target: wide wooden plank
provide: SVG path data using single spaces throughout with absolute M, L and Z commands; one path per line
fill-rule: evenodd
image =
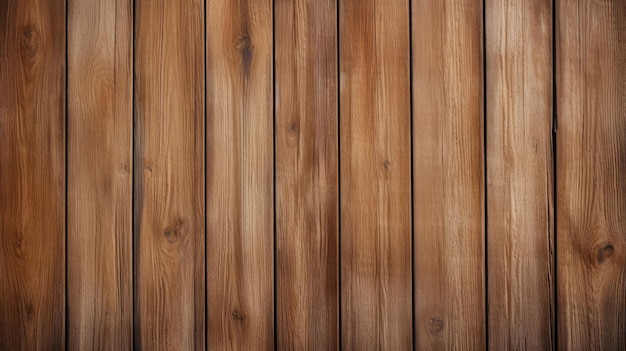
M 277 231 L 276 235 L 277 257 L 277 345 L 279 349 L 308 350 L 331 350 L 339 348 L 338 297 L 338 117 L 337 5 L 335 0 L 277 0 L 275 4 L 276 120 L 276 157 Z
M 128 0 L 105 1 L 97 0 L 69 0 L 68 7 L 68 186 L 67 242 L 69 335 L 69 349 L 131 349 L 132 343 L 132 120 L 132 2 Z
M 348 350 L 366 350 L 377 349 L 406 350 L 412 347 L 411 213 L 410 70 L 410 41 L 408 0 L 377 1 L 343 0 L 339 2 L 340 16 L 340 134 L 341 202 L 341 319 L 342 347 Z
M 482 1 L 468 0 L 415 0 L 412 7 L 413 71 L 413 154 L 414 180 L 414 258 L 415 329 L 417 349 L 484 349 L 486 342 L 484 260 L 484 224 L 483 94 Z
M 10 350 L 36 350 L 63 349 L 65 345 L 65 122 L 65 2 L 61 0 L 2 0 L 0 6 L 0 230 L 2 240 L 0 246 L 0 348 Z
M 558 118 L 557 141 L 557 264 L 558 348 L 563 349 L 626 350 L 626 177 L 626 54 L 626 2 L 619 0 L 596 1 L 568 0 L 557 2 L 557 104 Z
M 495 350 L 517 349 L 546 350 L 553 346 L 553 288 L 554 284 L 553 263 L 553 244 L 554 222 L 553 203 L 552 103 L 552 0 L 515 0 L 509 1 L 487 0 L 485 5 L 487 118 L 486 122 L 487 170 L 488 260 L 489 348 Z
M 205 289 L 204 252 L 205 248 L 204 129 L 204 0 L 155 0 L 135 2 L 135 71 L 134 220 L 135 290 L 134 319 L 135 347 L 148 350 L 188 350 L 205 348 Z
M 207 199 L 208 225 L 207 236 L 208 322 L 209 346 L 213 349 L 269 350 L 274 348 L 274 257 L 273 111 L 272 0 L 207 0 L 207 138 Z

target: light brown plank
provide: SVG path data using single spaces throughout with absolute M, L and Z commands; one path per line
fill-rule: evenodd
M 277 0 L 275 4 L 276 88 L 276 133 L 277 253 L 277 314 L 278 348 L 298 350 L 331 350 L 339 348 L 338 297 L 338 121 L 337 5 L 335 0 Z
M 557 105 L 558 118 L 557 141 L 557 263 L 558 348 L 563 349 L 626 350 L 626 177 L 626 54 L 626 3 L 620 0 L 598 1 L 562 0 L 557 5 Z
M 412 348 L 411 246 L 410 79 L 409 20 L 408 0 L 379 1 L 344 0 L 339 2 L 340 14 L 340 91 L 341 243 L 341 271 L 342 347 L 348 350 L 364 350 L 377 349 L 406 350 Z
M 487 0 L 485 5 L 487 117 L 486 125 L 487 141 L 487 170 L 488 258 L 489 348 L 493 350 L 547 350 L 553 346 L 553 288 L 554 284 L 553 263 L 553 248 L 554 218 L 553 203 L 552 105 L 552 0 L 515 0 L 509 1 Z
M 274 348 L 274 312 L 273 293 L 274 271 L 273 126 L 272 6 L 271 0 L 212 0 L 207 2 L 207 157 L 207 184 L 208 228 L 207 232 L 208 314 L 209 347 L 216 350 L 235 349 L 269 350 Z
M 105 1 L 99 0 L 69 0 L 68 9 L 68 246 L 68 308 L 69 348 L 77 350 L 92 349 L 131 349 L 132 343 L 132 96 L 132 2 L 128 0 Z
M 0 230 L 2 241 L 0 248 L 0 348 L 10 350 L 34 350 L 63 349 L 65 345 L 65 111 L 65 4 L 63 0 L 1 0 L 0 5 Z
M 204 0 L 155 0 L 135 2 L 135 127 L 134 174 L 135 178 L 134 229 L 135 294 L 134 319 L 135 347 L 147 350 L 200 350 L 205 348 L 205 290 L 204 251 L 205 247 L 204 164 L 204 12 Z
M 415 0 L 412 7 L 413 41 L 413 112 L 414 222 L 415 331 L 418 349 L 462 349 L 471 350 L 484 349 L 486 342 L 484 260 L 484 217 L 483 102 L 482 1 L 466 0 Z

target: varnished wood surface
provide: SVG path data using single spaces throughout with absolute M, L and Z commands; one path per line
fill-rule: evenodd
M 557 2 L 556 52 L 557 124 L 556 140 L 557 144 L 556 190 L 557 220 L 557 304 L 558 348 L 564 349 L 622 350 L 626 348 L 626 177 L 626 68 L 626 3 L 616 0 L 591 2 L 572 0 Z
M 65 159 L 65 93 L 65 2 L 61 0 L 2 0 L 0 4 L 0 278 L 0 348 L 10 350 L 37 350 L 62 349 L 65 345 Z
M 68 283 L 68 306 L 69 350 L 97 349 L 129 349 L 132 345 L 132 164 L 132 2 L 128 0 L 105 1 L 95 0 L 68 0 L 68 167 L 67 247 Z
M 489 350 L 547 350 L 553 346 L 554 329 L 553 312 L 555 308 L 553 299 L 554 277 L 554 223 L 552 123 L 553 116 L 552 65 L 552 4 L 550 0 L 519 0 L 509 1 L 487 0 L 485 4 L 486 56 L 486 138 L 488 215 L 487 240 L 488 254 Z
M 275 2 L 276 122 L 276 216 L 277 220 L 276 251 L 277 326 L 278 336 L 277 345 L 279 349 L 310 350 L 333 350 L 339 347 L 338 224 L 338 97 L 337 36 L 337 3 L 332 0 L 280 0 Z
M 445 0 L 441 1 L 417 0 L 412 5 L 413 43 L 413 109 L 414 263 L 415 329 L 417 349 L 454 349 L 477 350 L 485 348 L 486 339 L 485 258 L 485 233 L 483 76 L 482 1 L 466 0 Z

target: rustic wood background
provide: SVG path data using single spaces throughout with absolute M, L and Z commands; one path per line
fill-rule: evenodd
M 219 350 L 316 350 L 505 349 L 626 350 L 626 0 L 155 0 L 0 0 L 0 350 L 112 349 Z

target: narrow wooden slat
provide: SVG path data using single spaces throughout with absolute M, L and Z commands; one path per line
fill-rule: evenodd
M 553 232 L 553 202 L 552 106 L 552 0 L 515 0 L 509 1 L 487 0 L 485 4 L 487 117 L 487 170 L 488 258 L 489 348 L 493 350 L 547 350 L 553 346 Z
M 209 346 L 213 349 L 269 350 L 274 348 L 274 306 L 273 299 L 274 271 L 273 125 L 272 0 L 212 0 L 207 2 L 207 153 L 207 201 L 208 225 L 207 236 L 208 322 Z
M 337 20 L 337 5 L 335 0 L 277 0 L 275 4 L 276 78 L 276 168 L 277 218 L 277 325 L 279 349 L 308 350 L 333 350 L 339 347 L 338 298 L 338 129 Z
M 626 350 L 626 177 L 626 61 L 626 3 L 620 0 L 597 1 L 563 0 L 557 2 L 557 105 L 558 118 L 557 141 L 557 266 L 558 346 L 563 349 Z
M 483 350 L 486 343 L 484 263 L 484 217 L 483 102 L 482 1 L 468 0 L 415 0 L 412 7 L 413 71 L 413 116 L 414 216 L 415 331 L 418 349 L 450 349 Z
M 340 12 L 340 92 L 341 242 L 341 271 L 342 347 L 348 350 L 364 350 L 377 349 L 406 350 L 412 348 L 411 243 L 410 82 L 408 0 L 379 1 L 341 0 L 339 4 Z
M 69 348 L 78 350 L 89 349 L 131 349 L 132 343 L 132 99 L 132 2 L 128 0 L 105 1 L 99 0 L 69 0 L 68 9 L 68 244 L 68 272 Z
M 205 247 L 204 164 L 204 0 L 137 0 L 135 4 L 135 109 L 134 192 L 135 292 L 134 319 L 135 347 L 147 350 L 200 350 L 205 348 L 205 290 L 204 251 Z
M 0 231 L 2 239 L 0 250 L 0 348 L 8 350 L 35 350 L 62 349 L 65 344 L 65 161 L 65 6 L 64 0 L 2 0 L 0 4 Z

